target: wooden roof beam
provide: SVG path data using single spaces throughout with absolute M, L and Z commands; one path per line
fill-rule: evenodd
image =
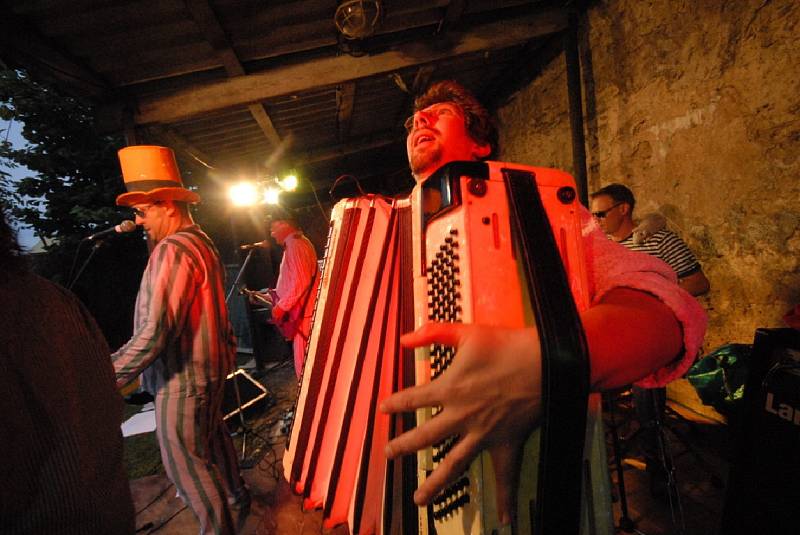
M 444 16 L 440 24 L 438 31 L 446 31 L 456 26 L 465 11 L 466 5 L 466 0 L 451 0 L 445 11 Z
M 153 125 L 148 128 L 148 133 L 157 139 L 163 141 L 164 145 L 168 146 L 183 154 L 191 161 L 199 163 L 203 167 L 209 169 L 215 169 L 217 166 L 215 160 L 210 156 L 195 146 L 172 129 L 159 125 Z
M 291 161 L 296 165 L 302 165 L 340 158 L 352 154 L 359 153 L 363 151 L 398 143 L 401 139 L 398 135 L 384 134 L 358 140 L 354 142 L 336 145 L 294 154 Z
M 345 56 L 322 58 L 295 65 L 281 66 L 261 72 L 196 86 L 188 89 L 139 98 L 133 118 L 136 124 L 165 123 L 188 119 L 217 110 L 258 103 L 274 97 L 342 83 L 356 79 L 393 72 L 404 68 L 433 62 L 455 56 L 487 50 L 504 48 L 524 43 L 531 39 L 561 31 L 566 25 L 566 16 L 563 10 L 558 9 L 517 18 L 513 20 L 490 23 L 465 32 L 454 32 L 422 42 L 400 45 L 382 53 L 360 58 Z
M 92 69 L 49 43 L 23 18 L 16 15 L 7 7 L 0 4 L 4 20 L 3 28 L 0 32 L 0 56 L 6 62 L 16 67 L 21 66 L 46 78 L 58 80 L 62 88 L 69 93 L 86 97 L 97 97 L 105 95 L 110 89 L 110 85 Z
M 244 67 L 237 55 L 229 43 L 227 36 L 222 28 L 216 15 L 207 0 L 185 0 L 186 7 L 200 28 L 206 39 L 217 53 L 229 77 L 237 77 L 246 75 Z M 251 114 L 258 124 L 265 136 L 273 146 L 277 146 L 281 143 L 281 139 L 262 103 L 250 103 L 247 107 Z

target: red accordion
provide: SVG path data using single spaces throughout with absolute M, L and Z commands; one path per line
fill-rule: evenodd
M 499 525 L 495 508 L 494 478 L 488 454 L 482 454 L 459 480 L 423 509 L 412 504 L 413 491 L 447 452 L 452 439 L 414 456 L 388 462 L 383 453 L 387 441 L 433 415 L 430 410 L 395 417 L 378 412 L 379 401 L 397 390 L 435 379 L 457 355 L 453 348 L 438 346 L 415 351 L 399 347 L 399 336 L 430 320 L 463 322 L 510 327 L 536 326 L 541 341 L 543 394 L 543 423 L 529 438 L 521 471 L 516 533 L 579 533 L 588 388 L 588 359 L 578 312 L 589 305 L 579 210 L 573 178 L 560 171 L 499 162 L 452 162 L 435 173 L 407 199 L 387 200 L 376 195 L 344 200 L 335 205 L 293 426 L 283 463 L 285 476 L 295 492 L 303 495 L 305 508 L 322 508 L 326 527 L 347 523 L 351 533 L 496 533 L 509 528 Z

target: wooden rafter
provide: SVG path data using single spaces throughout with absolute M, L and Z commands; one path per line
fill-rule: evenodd
M 195 146 L 173 130 L 161 125 L 154 125 L 148 128 L 148 133 L 157 139 L 163 140 L 164 144 L 173 148 L 177 148 L 188 156 L 192 160 L 207 168 L 216 168 L 214 159 Z
M 296 65 L 281 66 L 261 72 L 197 86 L 184 90 L 140 98 L 133 120 L 138 124 L 179 121 L 217 110 L 252 104 L 274 97 L 342 83 L 363 77 L 392 72 L 400 69 L 479 51 L 514 46 L 540 36 L 554 33 L 565 27 L 566 17 L 560 9 L 535 15 L 521 16 L 514 20 L 490 23 L 466 32 L 457 32 L 434 39 L 427 43 L 417 43 L 397 46 L 385 52 L 364 59 L 347 56 L 329 57 L 312 60 Z
M 216 15 L 207 0 L 185 0 L 186 7 L 217 54 L 229 77 L 245 76 L 246 72 L 236 53 L 230 45 L 223 29 L 220 24 Z M 273 146 L 277 146 L 281 143 L 281 139 L 262 103 L 250 103 L 247 107 L 254 119 L 258 124 L 266 137 Z
M 26 20 L 16 15 L 0 2 L 0 10 L 2 10 L 3 28 L 0 32 L 0 47 L 5 57 L 14 58 L 20 65 L 49 78 L 58 80 L 63 89 L 70 93 L 84 96 L 97 97 L 106 94 L 110 88 L 108 83 L 87 66 L 41 37 Z
M 371 149 L 382 147 L 398 142 L 398 136 L 392 135 L 385 135 L 383 136 L 377 136 L 352 142 L 315 150 L 312 150 L 297 154 L 292 160 L 298 165 L 314 163 L 337 158 Z

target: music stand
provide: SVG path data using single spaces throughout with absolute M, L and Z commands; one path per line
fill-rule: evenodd
M 244 415 L 244 411 L 259 402 L 267 402 L 269 398 L 269 394 L 268 390 L 254 379 L 243 369 L 239 368 L 227 376 L 226 381 L 232 381 L 235 404 L 232 410 L 226 412 L 223 417 L 223 420 L 227 421 L 238 414 L 238 426 L 237 430 L 241 429 L 242 444 L 240 462 L 243 468 L 250 468 L 245 461 L 247 454 L 247 441 L 248 435 L 254 435 L 267 445 L 267 440 L 249 426 L 246 422 Z M 244 403 L 241 393 L 239 382 L 241 378 L 248 380 L 258 391 L 257 395 Z
M 252 462 L 245 462 L 246 456 L 247 439 L 249 435 L 253 435 L 259 438 L 264 444 L 268 444 L 267 440 L 248 425 L 244 416 L 244 409 L 267 396 L 268 392 L 243 369 L 239 368 L 237 364 L 237 369 L 228 375 L 226 380 L 231 379 L 233 383 L 237 409 L 224 417 L 225 420 L 238 412 L 239 420 L 239 428 L 241 429 L 242 443 L 240 465 L 243 468 L 252 468 Z M 243 405 L 238 380 L 236 376 L 238 374 L 243 375 L 252 382 L 259 385 L 263 392 L 247 403 Z M 254 249 L 250 249 L 241 266 L 225 300 L 226 306 L 238 285 L 245 270 L 251 259 Z

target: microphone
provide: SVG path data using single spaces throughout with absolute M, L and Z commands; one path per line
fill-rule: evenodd
M 266 240 L 249 244 L 239 245 L 239 249 L 244 251 L 253 249 L 258 248 L 268 248 L 270 243 Z
M 83 240 L 94 241 L 103 239 L 107 237 L 119 234 L 131 232 L 135 230 L 137 226 L 132 220 L 125 220 L 115 226 L 92 234 Z

